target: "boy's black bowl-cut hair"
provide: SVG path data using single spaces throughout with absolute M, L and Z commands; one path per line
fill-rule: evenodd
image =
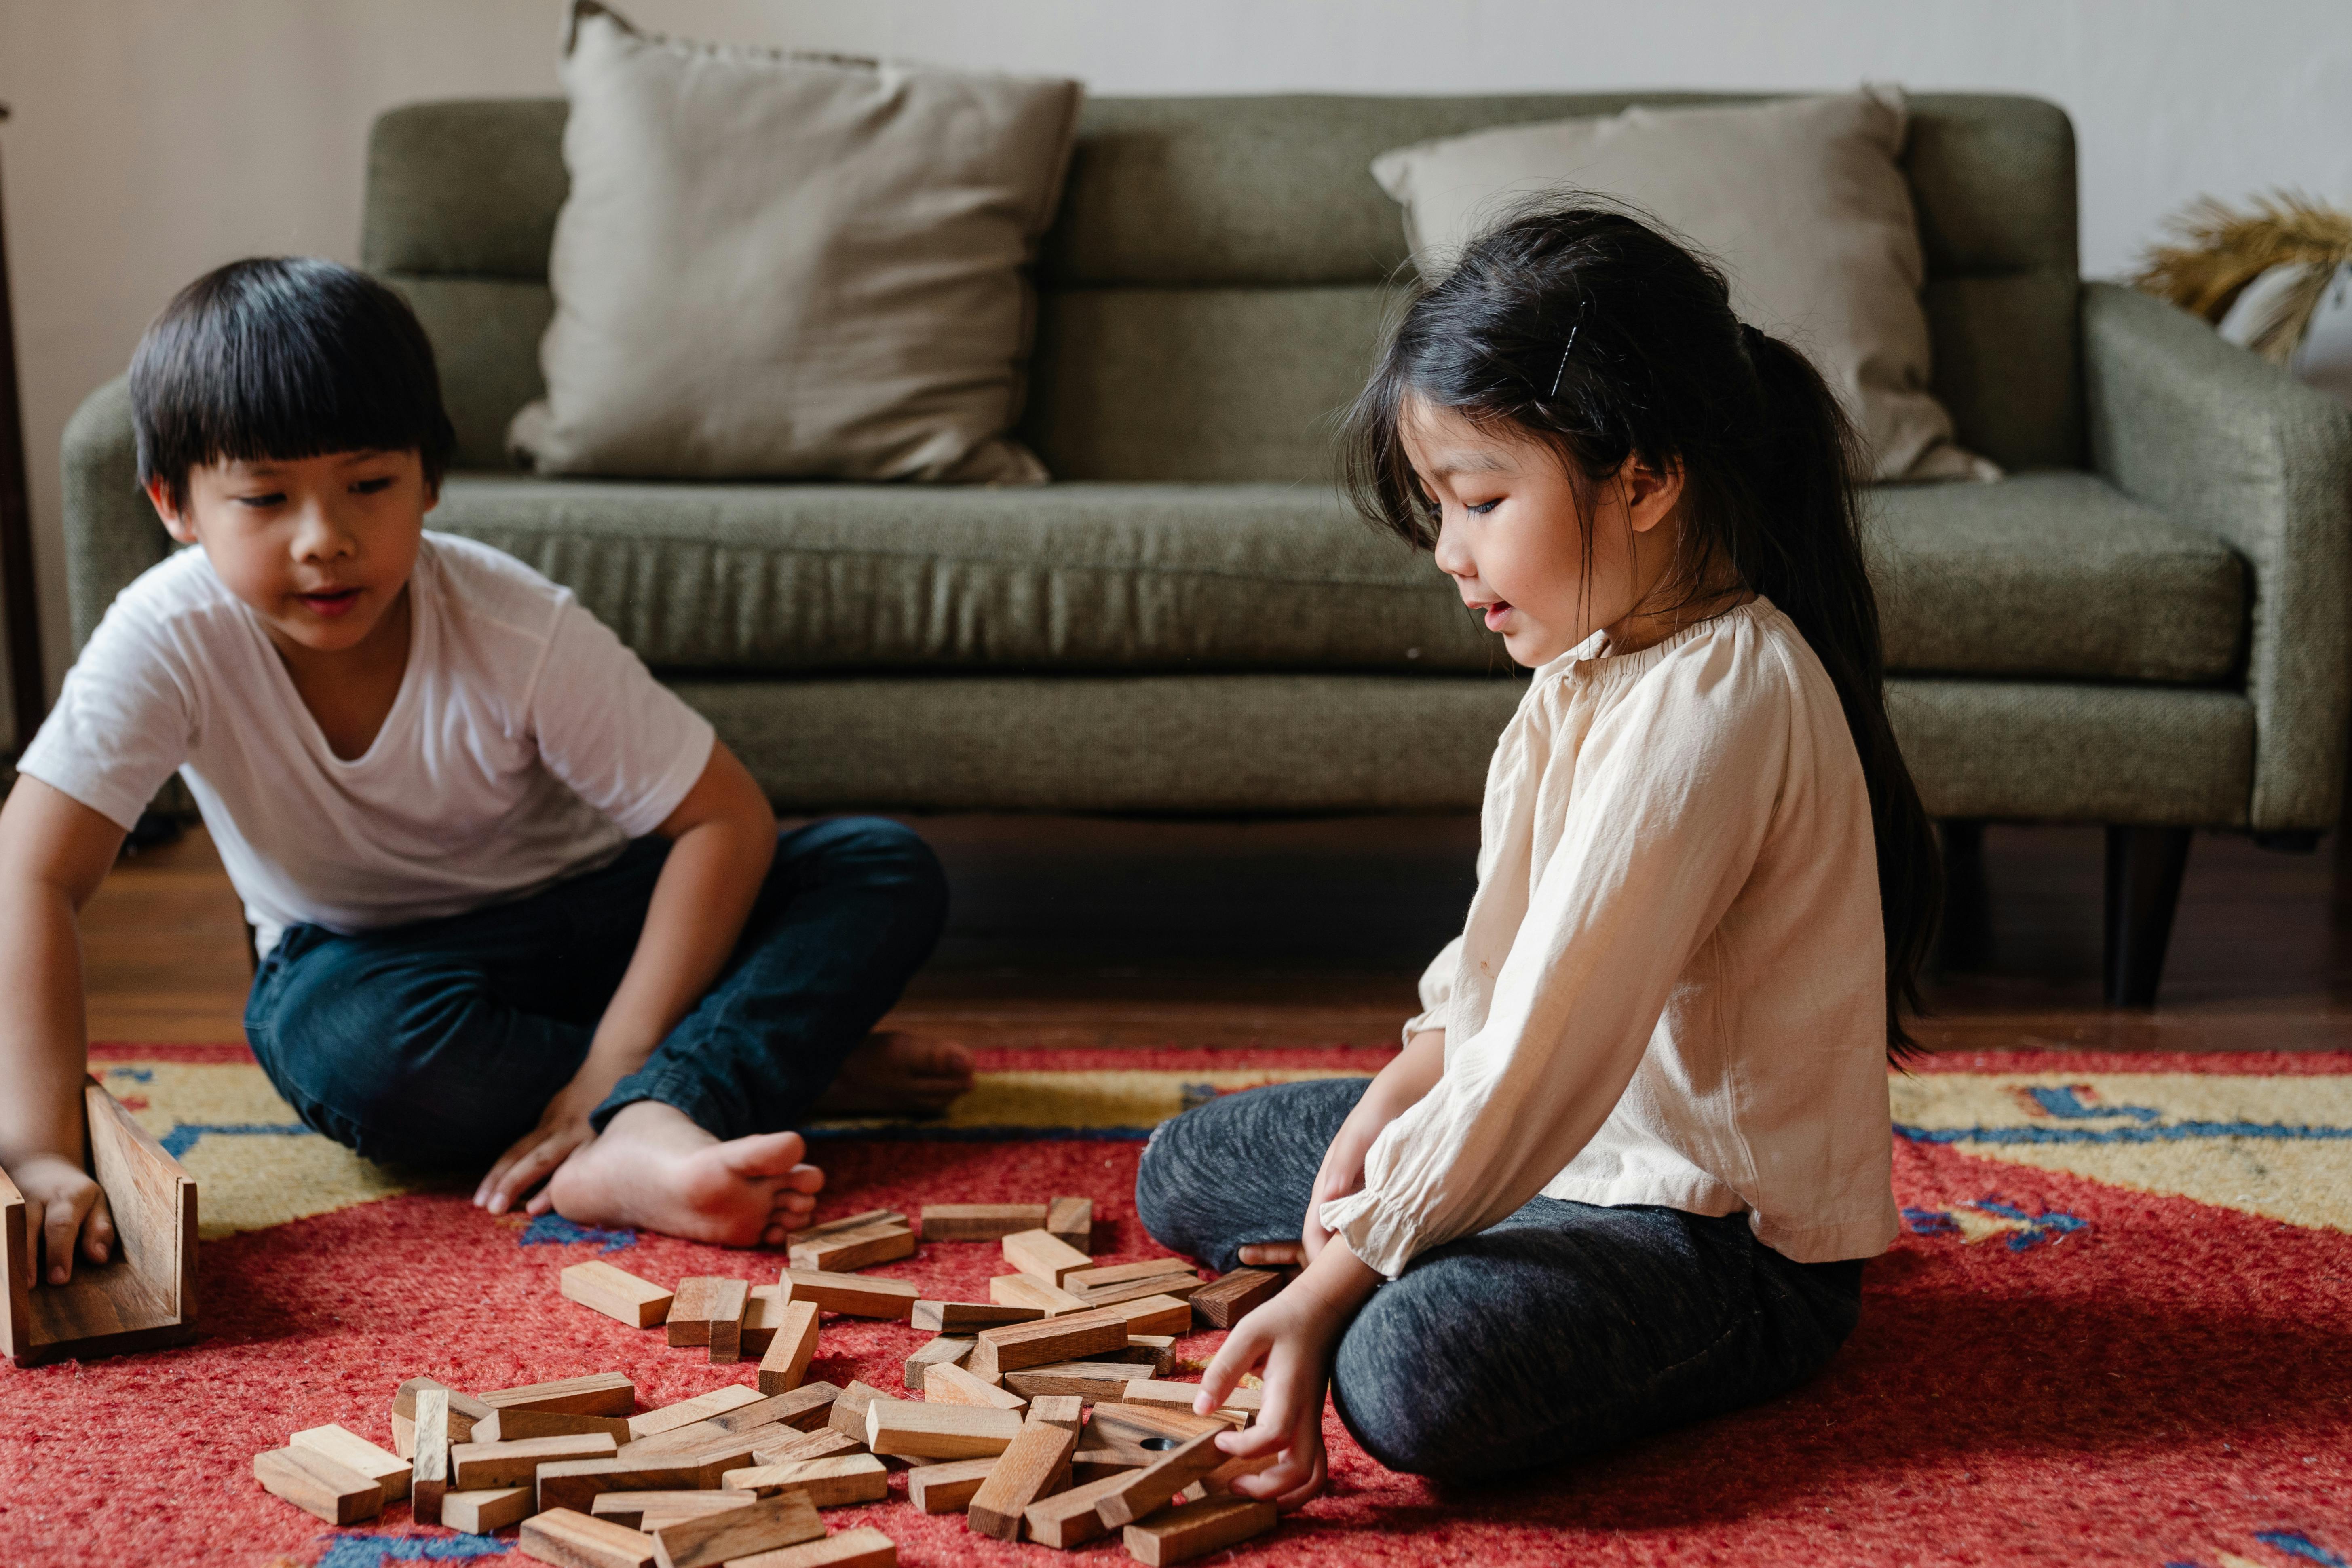
M 227 461 L 289 460 L 348 450 L 417 451 L 428 487 L 436 491 L 455 445 L 455 431 L 444 407 L 431 343 L 407 303 L 387 286 L 353 268 L 315 258 L 254 258 L 230 263 L 187 284 L 148 328 L 133 354 L 130 374 L 140 482 L 159 483 L 177 506 L 186 506 L 186 477 L 193 468 Z

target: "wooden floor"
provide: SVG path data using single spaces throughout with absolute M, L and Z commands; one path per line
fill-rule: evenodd
M 892 1019 L 895 1026 L 977 1044 L 1099 1046 L 1386 1042 L 1412 1006 L 1413 981 L 1428 957 L 1457 931 L 1474 883 L 1476 824 L 1467 817 L 1369 818 L 1290 823 L 1156 823 L 1063 818 L 939 817 L 918 822 L 949 867 L 955 905 L 942 948 Z M 1987 926 L 1972 973 L 1938 975 L 1920 1036 L 1934 1049 L 1994 1049 L 2037 1046 L 2184 1049 L 2352 1048 L 2352 933 L 2332 845 L 2303 858 L 2265 853 L 2239 837 L 2200 836 L 2192 855 L 2160 1004 L 2153 1012 L 2113 1012 L 2099 1005 L 2101 836 L 2097 829 L 1994 827 L 1986 833 Z M 84 923 L 93 1040 L 215 1041 L 237 1039 L 247 970 L 241 915 L 209 841 L 201 834 L 121 863 L 94 900 Z

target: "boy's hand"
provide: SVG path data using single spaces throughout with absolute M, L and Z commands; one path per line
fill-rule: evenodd
M 493 1215 L 504 1214 L 526 1194 L 545 1181 L 572 1152 L 594 1137 L 588 1117 L 611 1090 L 611 1084 L 586 1083 L 577 1076 L 548 1102 L 536 1127 L 507 1150 L 480 1183 L 472 1201 Z M 532 1197 L 526 1211 L 535 1215 L 551 1206 L 544 1191 Z
M 92 1265 L 107 1262 L 115 1235 L 107 1199 L 97 1183 L 75 1163 L 58 1155 L 40 1155 L 24 1161 L 8 1173 L 26 1200 L 28 1232 L 46 1260 L 38 1265 L 41 1279 L 50 1285 L 63 1285 L 70 1279 L 79 1235 L 80 1254 Z
M 1342 1242 L 1324 1248 L 1313 1265 L 1275 1298 L 1236 1323 L 1204 1373 L 1195 1412 L 1209 1415 L 1230 1395 L 1244 1373 L 1262 1367 L 1263 1406 L 1252 1426 L 1218 1438 L 1218 1448 L 1235 1458 L 1280 1457 L 1265 1470 L 1235 1478 L 1231 1488 L 1236 1494 L 1274 1502 L 1286 1512 L 1318 1496 L 1328 1481 L 1328 1462 L 1322 1438 L 1323 1409 L 1335 1348 L 1349 1321 L 1381 1281 Z

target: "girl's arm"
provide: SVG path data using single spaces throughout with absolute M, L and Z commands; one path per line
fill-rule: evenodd
M 84 1168 L 85 1134 L 82 1089 L 87 1066 L 83 980 L 77 917 L 116 858 L 125 834 L 113 821 L 37 778 L 20 774 L 0 812 L 0 994 L 10 998 L 0 1022 L 0 1163 L 26 1200 L 28 1232 L 46 1254 L 45 1278 L 55 1285 L 69 1279 L 79 1234 L 81 1254 L 94 1264 L 106 1261 L 114 1233 L 104 1194 Z
M 714 981 L 732 951 L 772 860 L 777 826 L 766 800 L 746 769 L 717 741 L 699 779 L 656 831 L 672 841 L 629 966 L 600 1020 L 588 1056 L 569 1084 L 551 1100 L 534 1130 L 508 1150 L 481 1183 L 473 1200 L 494 1214 L 504 1212 L 593 1136 L 587 1119 L 622 1078 L 637 1069 Z M 531 1200 L 529 1213 L 541 1213 L 551 1202 L 543 1192 Z
M 1444 1030 L 1432 1029 L 1416 1033 L 1398 1057 L 1381 1070 L 1329 1144 L 1312 1188 L 1298 1242 L 1255 1243 L 1240 1248 L 1240 1262 L 1248 1266 L 1285 1267 L 1315 1260 L 1331 1234 L 1320 1223 L 1319 1213 L 1323 1202 L 1352 1193 L 1360 1185 L 1365 1153 L 1389 1122 L 1424 1097 L 1444 1074 Z

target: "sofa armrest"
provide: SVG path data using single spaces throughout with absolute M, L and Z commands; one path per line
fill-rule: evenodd
M 62 437 L 63 526 L 67 553 L 68 602 L 74 647 L 78 654 L 117 593 L 171 552 L 173 543 L 137 482 L 137 462 L 127 378 L 118 378 L 89 394 L 68 421 Z
M 2090 283 L 2083 294 L 2084 364 L 2093 463 L 2116 486 L 2179 521 L 2208 529 L 2237 550 L 2248 563 L 2252 597 L 2244 687 L 2256 713 L 2253 776 L 2246 825 L 2257 832 L 2334 826 L 2342 789 L 2347 708 L 2352 706 L 2352 409 L 2220 338 L 2203 321 L 2156 298 L 2114 284 Z

